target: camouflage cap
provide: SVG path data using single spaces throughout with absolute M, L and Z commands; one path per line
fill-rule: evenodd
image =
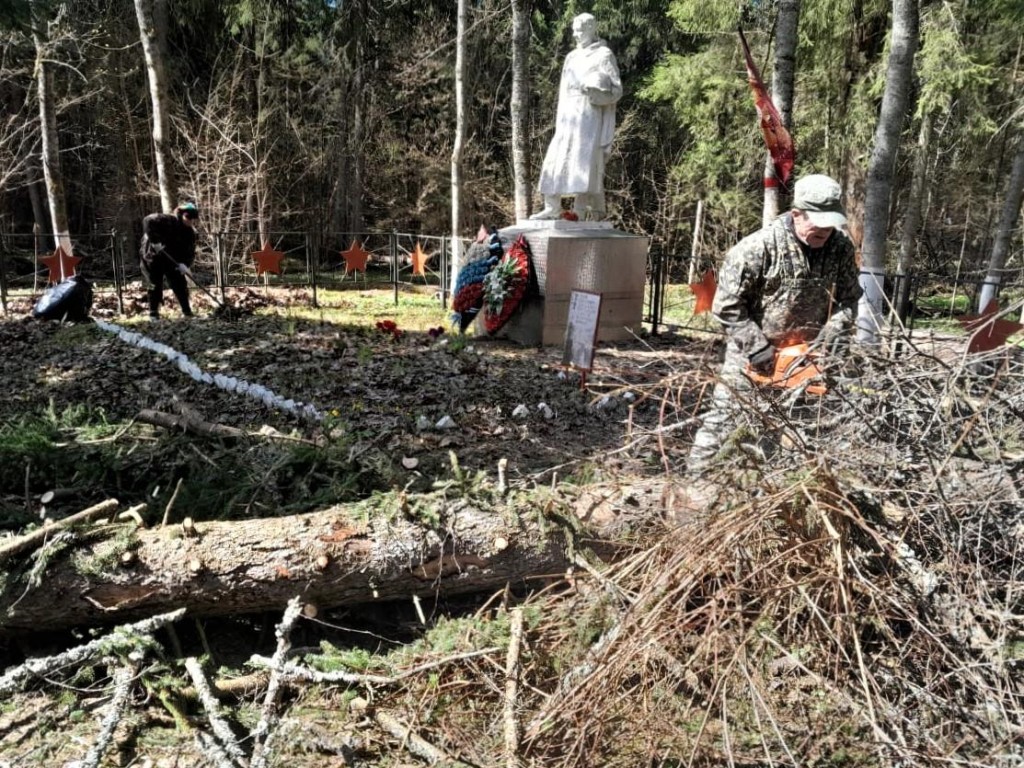
M 792 209 L 803 211 L 815 227 L 844 227 L 847 221 L 841 201 L 842 192 L 839 183 L 830 177 L 820 174 L 814 174 L 800 178 L 795 184 Z

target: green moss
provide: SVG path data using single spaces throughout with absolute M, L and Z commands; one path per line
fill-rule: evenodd
M 101 576 L 109 573 L 121 567 L 121 555 L 135 548 L 139 542 L 137 528 L 134 524 L 115 525 L 110 537 L 96 545 L 92 551 L 78 550 L 72 555 L 72 562 L 76 570 L 85 576 Z
M 371 669 L 375 661 L 381 661 L 368 651 L 360 648 L 340 649 L 326 641 L 321 641 L 322 654 L 306 655 L 306 661 L 311 667 L 322 672 L 348 672 L 361 673 Z

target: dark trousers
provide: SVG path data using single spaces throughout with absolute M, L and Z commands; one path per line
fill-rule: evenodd
M 159 316 L 159 307 L 163 302 L 164 282 L 165 278 L 179 303 L 183 316 L 192 316 L 189 297 L 189 290 L 186 278 L 170 260 L 161 254 L 155 254 L 153 260 L 148 263 L 144 258 L 141 262 L 141 268 L 147 291 L 149 306 L 149 315 L 154 316 Z

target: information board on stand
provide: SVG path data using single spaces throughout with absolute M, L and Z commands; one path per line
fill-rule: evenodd
M 571 291 L 563 349 L 562 364 L 576 368 L 582 372 L 584 386 L 586 379 L 586 374 L 592 370 L 598 331 L 602 294 L 593 292 L 573 290 Z

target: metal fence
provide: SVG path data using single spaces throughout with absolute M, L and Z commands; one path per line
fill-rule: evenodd
M 917 321 L 942 316 L 953 317 L 973 313 L 977 308 L 978 299 L 987 286 L 995 297 L 1018 299 L 1024 296 L 1024 269 L 1006 269 L 999 283 L 990 282 L 985 272 L 957 272 L 953 274 L 930 272 L 920 272 L 907 274 L 886 273 L 884 286 L 886 303 L 906 328 L 911 329 Z M 672 290 L 688 284 L 689 259 L 663 253 L 653 242 L 648 255 L 648 281 L 644 320 L 656 335 L 662 330 L 707 330 L 693 322 L 672 322 L 674 317 L 687 316 L 692 303 L 692 294 L 688 291 Z
M 194 271 L 197 280 L 220 292 L 223 301 L 228 287 L 278 285 L 310 288 L 312 305 L 317 307 L 319 291 L 325 288 L 344 289 L 350 286 L 377 287 L 391 286 L 397 303 L 402 287 L 432 286 L 443 308 L 450 294 L 449 279 L 452 237 L 380 231 L 350 232 L 281 231 L 267 233 L 264 238 L 271 248 L 282 253 L 280 274 L 258 274 L 252 254 L 262 249 L 264 239 L 259 233 L 225 231 L 200 234 Z M 120 312 L 124 311 L 124 290 L 133 282 L 143 279 L 138 259 L 139 243 L 134 233 L 111 232 L 86 236 L 70 235 L 75 256 L 80 258 L 76 271 L 91 281 L 96 292 L 116 292 Z M 10 293 L 40 294 L 49 284 L 50 269 L 40 260 L 56 252 L 52 235 L 0 235 L 0 298 L 5 309 Z M 349 270 L 344 253 L 357 245 L 368 254 L 364 269 Z
M 278 231 L 265 234 L 266 243 L 283 254 L 280 274 L 258 274 L 252 254 L 263 247 L 260 233 L 226 231 L 200 234 L 195 271 L 198 280 L 219 293 L 222 300 L 231 287 L 277 285 L 309 288 L 313 307 L 318 305 L 320 290 L 356 287 L 392 287 L 396 306 L 403 287 L 432 286 L 442 307 L 447 306 L 453 240 L 448 236 L 366 230 L 362 232 Z M 942 313 L 952 316 L 972 311 L 982 290 L 989 285 L 996 295 L 1024 296 L 1024 270 L 1007 270 L 999 286 L 990 284 L 984 274 L 959 272 L 955 274 L 921 273 L 886 275 L 885 286 L 889 306 L 903 308 L 901 322 L 910 329 L 918 319 Z M 114 231 L 71 238 L 79 272 L 89 279 L 98 293 L 113 291 L 123 314 L 125 288 L 142 277 L 138 257 L 138 240 L 135 233 Z M 686 315 L 693 296 L 683 288 L 689 280 L 689 258 L 665 253 L 655 238 L 648 251 L 647 284 L 643 318 L 655 334 L 664 329 L 707 329 L 707 325 L 673 320 Z M 5 310 L 11 292 L 39 295 L 48 285 L 49 269 L 40 259 L 54 252 L 53 236 L 0 234 L 0 299 Z M 368 254 L 364 270 L 349 270 L 344 254 L 357 244 Z M 929 298 L 941 294 L 948 308 Z M 462 240 L 462 248 L 468 247 L 470 240 Z

